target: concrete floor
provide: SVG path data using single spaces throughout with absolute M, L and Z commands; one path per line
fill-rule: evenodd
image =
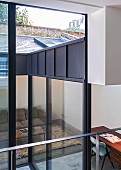
M 104 165 L 103 170 L 117 170 L 119 168 L 114 167 L 116 168 L 113 168 L 108 158 L 106 158 Z M 95 156 L 91 158 L 93 159 L 91 161 L 92 165 L 91 170 L 95 170 L 96 168 L 96 160 Z M 100 170 L 101 168 L 101 167 L 103 160 L 100 160 Z
M 52 170 L 82 170 L 82 152 L 78 153 L 62 157 L 53 159 L 52 162 Z M 117 167 L 113 168 L 108 158 L 106 158 L 105 163 L 103 169 L 104 170 L 117 170 Z M 42 170 L 46 170 L 46 165 L 45 160 L 44 162 L 38 163 L 36 164 L 37 168 L 38 169 Z M 91 170 L 95 170 L 95 166 L 96 162 L 95 156 L 93 156 L 91 161 L 92 165 Z M 27 166 L 25 167 L 17 168 L 17 170 L 29 170 L 31 169 Z M 100 160 L 100 167 L 101 169 L 102 161 L 104 160 Z
M 28 167 L 30 166 L 26 166 L 24 167 L 16 168 L 16 170 L 32 170 Z
M 62 157 L 53 159 L 52 162 L 52 170 L 82 170 L 82 152 L 80 152 L 78 153 L 73 154 L 66 156 Z M 103 170 L 117 170 L 117 167 L 113 168 L 108 158 L 106 158 L 104 165 Z M 38 169 L 42 170 L 46 170 L 46 166 L 45 161 L 44 162 L 38 163 L 36 164 L 38 168 Z M 95 170 L 96 160 L 95 156 L 93 156 L 91 160 L 92 165 L 91 170 Z M 100 160 L 100 167 L 101 169 L 102 161 L 104 160 Z

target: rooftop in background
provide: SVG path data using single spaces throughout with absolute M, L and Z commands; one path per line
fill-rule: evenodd
M 42 49 L 47 47 L 51 47 L 57 45 L 70 41 L 80 38 L 81 37 L 79 36 L 84 37 L 84 34 L 82 33 L 79 35 L 77 35 L 74 33 L 71 34 L 69 31 L 65 31 L 64 33 L 64 31 L 60 34 L 62 35 L 58 38 L 54 37 L 48 37 L 34 36 L 24 35 L 20 36 L 22 35 L 17 36 L 16 41 L 16 53 L 26 53 L 35 52 Z M 0 53 L 4 53 L 8 51 L 8 38 L 6 34 L 0 34 Z
M 49 38 L 37 36 L 17 36 L 16 41 L 16 53 L 18 54 L 22 53 L 26 53 L 35 52 L 40 50 L 44 48 L 54 46 L 60 44 L 64 42 L 70 41 L 69 39 L 65 38 Z M 8 38 L 6 34 L 0 34 L 0 66 L 0 88 L 6 88 L 7 86 L 8 78 L 7 80 L 8 70 L 8 58 L 6 52 L 7 54 L 8 48 Z
M 41 37 L 37 36 L 39 37 L 29 36 L 17 36 L 16 43 L 16 52 L 19 53 L 27 53 L 37 51 L 43 49 L 43 48 L 48 47 L 54 46 L 60 44 L 64 42 L 70 41 L 69 39 L 65 38 L 51 38 Z M 7 35 L 3 34 L 0 34 L 0 52 L 3 53 L 8 51 L 8 40 Z

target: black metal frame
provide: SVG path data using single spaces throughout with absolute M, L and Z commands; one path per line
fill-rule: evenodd
M 16 14 L 16 5 L 12 3 L 8 3 L 8 43 L 9 61 L 9 80 L 9 102 L 8 100 L 9 106 L 9 146 L 11 147 L 16 145 L 16 22 L 15 18 Z M 16 168 L 16 153 L 14 150 L 13 155 L 11 155 L 9 152 L 9 169 L 12 170 Z M 11 165 L 11 160 L 10 162 L 11 157 L 12 156 L 14 157 L 13 162 L 13 168 Z
M 29 75 L 28 78 L 28 143 L 32 143 L 32 76 Z M 28 148 L 28 162 L 31 163 L 32 163 L 32 148 Z
M 11 147 L 16 145 L 16 57 L 12 56 L 16 56 L 16 25 L 15 21 L 16 9 L 16 5 L 20 5 L 22 4 L 8 3 L 8 28 L 9 48 L 9 100 L 9 146 Z M 83 92 L 84 96 L 84 100 L 83 107 L 84 105 L 83 116 L 84 116 L 83 123 L 83 133 L 89 133 L 91 129 L 91 86 L 88 82 L 88 23 L 88 17 L 85 13 L 81 15 L 85 15 L 85 30 L 86 28 L 85 35 L 85 41 L 86 45 L 85 52 L 85 79 Z M 29 112 L 28 121 L 29 132 L 28 135 L 28 143 L 32 143 L 32 77 L 30 74 L 28 77 L 28 114 Z M 52 118 L 51 112 L 50 101 L 51 94 L 50 93 L 51 90 L 49 89 L 50 87 L 51 79 L 47 78 L 46 79 L 46 89 L 47 87 L 46 96 L 47 117 L 47 124 L 46 128 L 47 132 L 46 136 L 46 140 L 50 140 L 51 138 L 50 134 L 51 130 L 51 126 L 50 126 Z M 86 170 L 90 170 L 91 168 L 91 150 L 89 137 L 84 138 L 84 150 L 83 165 L 83 169 Z M 49 160 L 51 159 L 51 144 L 47 144 L 46 151 L 47 151 L 46 168 L 47 170 L 49 169 L 50 170 L 51 169 L 51 165 Z M 16 154 L 14 150 L 13 155 L 13 165 L 14 165 L 13 169 L 10 168 L 11 166 L 11 162 L 9 161 L 9 169 L 11 170 L 16 169 Z M 30 165 L 32 162 L 32 148 L 30 147 L 28 151 L 29 154 L 28 161 Z M 52 10 L 55 10 L 64 12 L 66 12 L 64 11 L 55 9 Z M 11 159 L 11 154 L 9 154 L 9 160 Z M 50 8 L 45 8 L 41 7 L 44 9 L 48 9 Z M 65 11 L 69 13 L 71 11 Z M 0 3 L 4 3 L 3 1 Z M 30 5 L 25 5 L 28 6 Z M 88 157 L 87 155 L 88 152 Z
M 84 97 L 83 103 L 84 101 L 83 106 L 83 133 L 90 133 L 91 131 L 91 84 L 88 83 L 88 15 L 85 15 L 85 80 L 83 86 L 83 99 Z M 83 169 L 86 170 L 84 169 L 88 170 L 91 170 L 91 146 L 90 137 L 88 136 L 87 138 L 86 136 L 83 140 L 84 149 L 83 154 Z
M 51 99 L 51 79 L 47 78 L 46 79 L 46 140 L 51 140 L 52 138 L 52 113 L 51 102 L 52 104 Z M 51 153 L 52 149 L 52 144 L 47 144 L 46 147 L 46 170 L 50 170 L 52 169 L 52 165 L 50 160 L 52 159 L 52 151 Z

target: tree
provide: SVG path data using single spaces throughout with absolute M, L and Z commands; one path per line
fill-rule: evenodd
M 3 3 L 0 3 L 0 24 L 7 24 L 8 20 L 8 5 Z
M 18 6 L 17 5 L 16 12 L 16 23 L 20 25 L 30 25 L 31 23 L 30 21 L 29 23 L 29 18 L 27 9 L 25 8 L 23 9 Z M 7 24 L 8 20 L 8 5 L 3 3 L 0 3 L 0 24 Z
M 22 9 L 18 6 L 17 5 L 16 12 L 16 23 L 20 25 L 30 25 L 30 23 L 28 18 L 29 18 L 27 9 L 26 8 Z

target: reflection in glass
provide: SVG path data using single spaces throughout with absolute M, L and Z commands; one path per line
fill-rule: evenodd
M 63 137 L 75 135 L 80 134 L 82 131 L 82 84 L 73 82 L 70 82 L 58 80 L 52 80 L 51 88 L 52 94 L 51 103 L 52 101 L 52 125 L 53 123 L 52 132 L 52 137 L 53 139 Z M 58 131 L 58 135 L 56 134 Z
M 82 133 L 82 84 L 74 82 L 70 82 L 58 80 L 52 80 L 51 83 L 51 93 L 52 117 L 52 128 L 51 126 L 52 132 L 52 139 L 61 138 L 70 136 L 77 135 Z M 74 140 L 69 140 L 67 141 L 55 143 L 52 144 L 52 158 L 57 158 L 63 156 L 72 158 L 71 157 L 71 155 L 78 153 L 80 150 L 80 145 L 82 145 L 82 141 Z
M 52 169 L 53 170 L 82 170 L 83 150 L 82 141 L 81 143 L 82 139 L 83 138 L 78 138 L 69 140 L 65 141 L 62 141 L 54 143 L 52 143 L 52 147 L 53 145 L 54 147 L 52 151 L 53 152 L 55 156 L 53 156 L 51 161 Z M 35 169 L 42 170 L 46 170 L 46 162 L 43 158 L 43 161 L 38 161 L 35 166 L 37 168 Z M 68 142 L 68 144 L 71 143 L 76 143 L 75 145 L 77 149 L 75 153 L 74 152 L 75 149 L 74 146 L 70 149 L 68 149 L 67 145 L 65 148 L 65 144 L 66 146 Z M 43 152 L 44 148 L 47 148 L 43 145 L 39 146 L 38 147 L 38 151 L 39 149 L 41 153 L 42 151 L 42 155 L 40 153 L 40 157 L 43 157 Z M 58 146 L 61 146 L 61 149 L 57 149 Z M 61 154 L 61 156 L 57 156 L 60 154 Z M 73 150 L 73 154 L 72 152 Z
M 9 116 L 8 109 L 8 5 L 3 3 L 0 3 L 0 149 L 6 147 L 8 147 L 8 114 Z M 0 156 L 0 168 L 1 170 L 8 169 L 8 153 L 1 153 Z
M 46 140 L 46 79 L 41 77 L 33 77 L 32 84 L 33 89 L 32 90 L 32 99 L 33 103 L 32 112 L 32 138 L 33 142 L 38 142 Z M 46 157 L 46 147 L 44 146 L 36 146 L 38 147 L 34 147 L 32 151 L 33 155 L 33 162 L 36 167 L 37 165 L 38 164 L 36 163 L 45 161 Z
M 28 76 L 16 76 L 16 145 L 18 145 L 27 144 L 28 142 Z M 22 150 L 18 150 L 16 153 L 17 165 L 25 163 L 27 163 L 28 159 L 28 149 L 24 149 Z

